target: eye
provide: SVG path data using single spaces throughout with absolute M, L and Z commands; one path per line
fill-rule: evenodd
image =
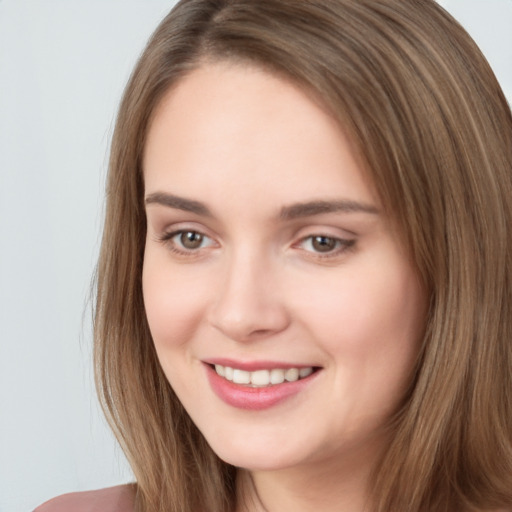
M 187 254 L 192 252 L 196 252 L 201 249 L 214 245 L 215 243 L 211 238 L 198 231 L 183 229 L 164 234 L 160 239 L 163 242 L 169 245 L 172 251 L 179 253 Z
M 335 237 L 324 235 L 313 235 L 302 239 L 299 245 L 304 250 L 321 255 L 336 255 L 346 250 L 354 245 L 355 240 L 342 239 Z
M 184 248 L 188 250 L 200 249 L 207 238 L 200 233 L 193 231 L 184 231 L 177 234 L 173 237 L 174 242 L 180 244 Z

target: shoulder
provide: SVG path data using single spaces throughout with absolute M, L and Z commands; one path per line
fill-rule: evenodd
M 36 508 L 33 512 L 133 512 L 134 508 L 135 492 L 135 485 L 131 484 L 112 487 L 98 490 L 66 494 L 52 499 Z

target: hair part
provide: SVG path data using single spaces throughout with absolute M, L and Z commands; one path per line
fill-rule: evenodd
M 339 121 L 413 259 L 431 300 L 426 332 L 414 377 L 403 404 L 389 425 L 393 439 L 374 471 L 373 500 L 375 512 L 409 511 L 414 512 L 491 509 L 512 505 L 512 345 L 512 251 L 509 234 L 512 230 L 512 115 L 491 69 L 468 34 L 433 0 L 293 0 L 183 0 L 171 11 L 152 36 L 131 77 L 120 107 L 112 144 L 107 189 L 106 217 L 98 269 L 95 326 L 95 356 L 97 387 L 105 412 L 138 480 L 138 511 L 234 511 L 236 504 L 236 470 L 214 454 L 179 402 L 159 365 L 144 312 L 141 280 L 146 229 L 142 159 L 151 118 L 164 95 L 185 76 L 206 62 L 225 61 L 255 65 L 290 80 L 311 93 Z

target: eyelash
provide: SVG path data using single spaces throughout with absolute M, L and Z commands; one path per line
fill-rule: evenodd
M 325 259 L 338 257 L 347 252 L 354 249 L 356 239 L 345 239 L 323 234 L 313 234 L 302 238 L 292 247 L 297 247 L 319 259 Z M 158 240 L 169 247 L 172 252 L 182 256 L 198 256 L 200 250 L 206 247 L 199 247 L 192 249 L 188 249 L 184 247 L 180 247 L 180 243 L 173 240 L 174 238 L 188 234 L 198 235 L 202 238 L 202 242 L 205 240 L 213 240 L 211 238 L 197 230 L 189 229 L 182 229 L 163 234 Z M 308 241 L 311 246 L 314 241 L 321 238 L 334 243 L 335 248 L 324 253 L 310 249 L 306 249 L 303 247 Z
M 335 248 L 326 252 L 316 251 L 313 249 L 309 250 L 303 248 L 303 250 L 314 255 L 315 258 L 322 259 L 334 258 L 339 257 L 348 251 L 354 249 L 356 241 L 355 239 L 344 239 L 330 235 L 318 234 L 313 234 L 301 239 L 295 246 L 302 247 L 307 243 L 312 246 L 314 244 L 315 240 L 322 239 L 333 242 L 335 244 Z
M 184 256 L 194 256 L 198 255 L 199 250 L 205 247 L 200 247 L 193 249 L 188 249 L 184 247 L 180 247 L 178 242 L 174 241 L 173 239 L 179 236 L 182 236 L 186 234 L 191 234 L 198 235 L 202 237 L 202 241 L 207 240 L 211 240 L 211 238 L 197 230 L 189 229 L 182 229 L 174 231 L 168 233 L 164 233 L 158 240 L 167 246 L 168 246 L 171 252 Z

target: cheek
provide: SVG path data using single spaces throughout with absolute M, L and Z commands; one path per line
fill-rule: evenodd
M 363 350 L 366 345 L 373 350 L 381 348 L 392 351 L 416 347 L 421 331 L 424 315 L 423 296 L 416 278 L 413 273 L 394 272 L 388 268 L 386 276 L 366 274 L 365 282 L 359 285 L 352 295 L 352 299 L 345 297 L 349 302 L 344 319 L 347 330 L 356 343 L 361 343 Z
M 333 296 L 330 300 L 330 311 L 322 316 L 322 322 L 315 324 L 321 330 L 324 350 L 331 355 L 335 371 L 332 388 L 338 390 L 352 418 L 357 418 L 353 424 L 354 430 L 361 428 L 360 420 L 367 429 L 378 428 L 399 406 L 410 383 L 417 358 L 422 337 L 426 311 L 423 291 L 414 273 L 401 267 L 394 269 L 388 266 L 384 275 L 377 266 L 375 271 L 368 271 L 361 277 L 343 281 L 346 287 L 340 294 L 336 309 L 332 304 L 337 304 Z M 324 301 L 324 308 L 328 308 L 328 303 Z
M 169 268 L 168 262 L 162 261 L 157 257 L 147 252 L 144 261 L 142 280 L 144 303 L 148 322 L 157 352 L 167 349 L 177 348 L 193 337 L 194 333 L 204 317 L 204 309 L 203 305 L 206 301 L 204 281 L 178 269 Z
M 370 262 L 348 272 L 343 272 L 338 281 L 335 276 L 315 287 L 298 307 L 304 322 L 317 340 L 321 340 L 324 350 L 352 375 L 372 374 L 386 376 L 392 367 L 397 374 L 409 374 L 415 360 L 422 335 L 426 311 L 424 294 L 414 271 L 402 260 L 393 261 L 386 264 Z

